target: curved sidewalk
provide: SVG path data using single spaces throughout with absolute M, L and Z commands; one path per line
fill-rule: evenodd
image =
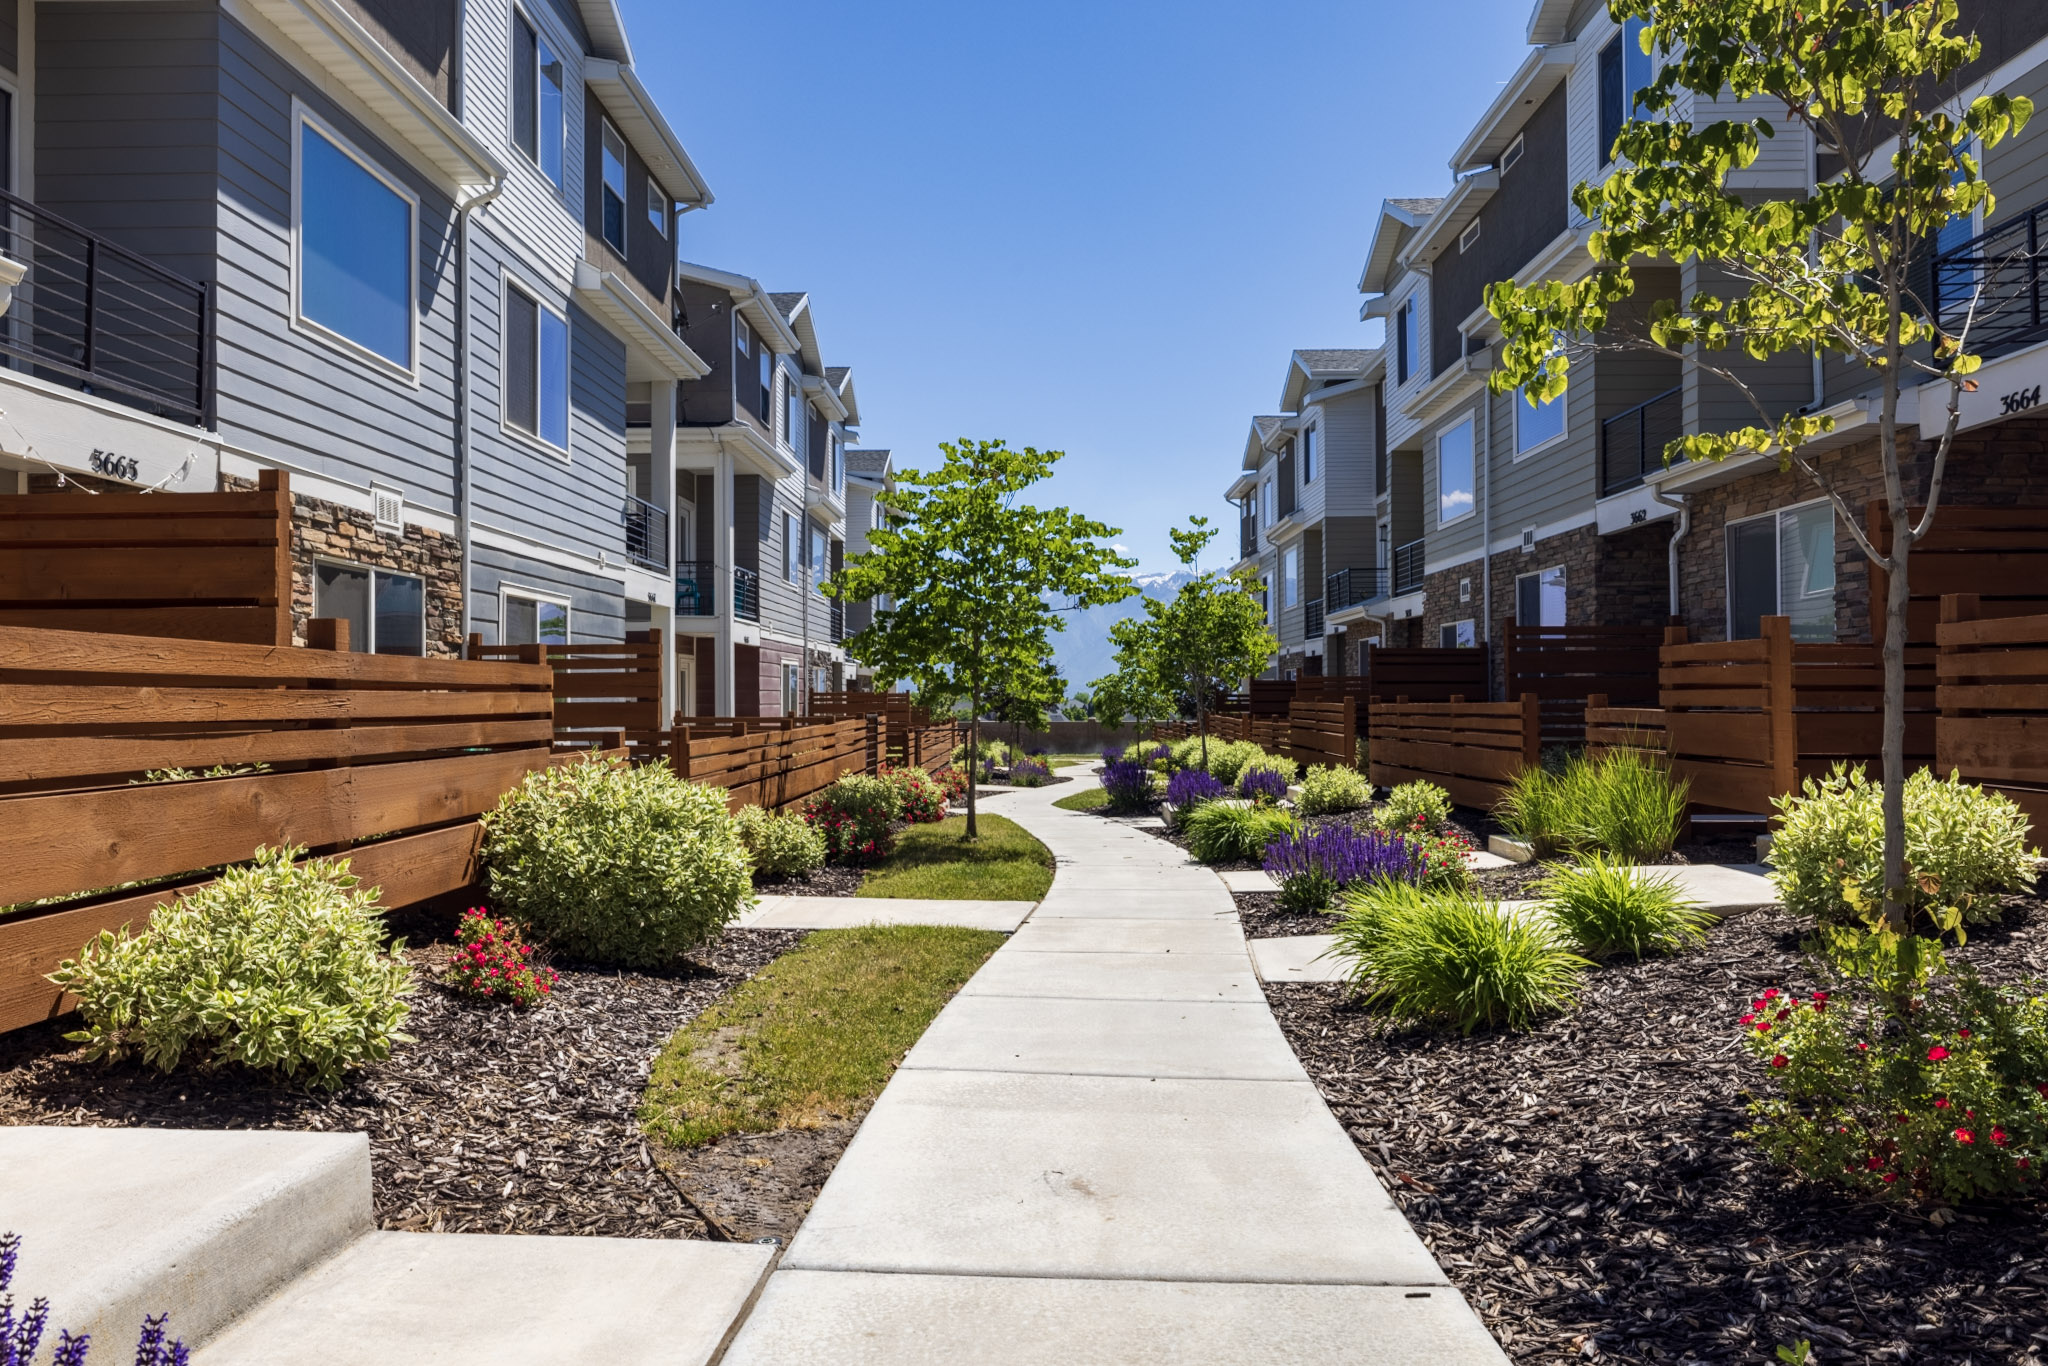
M 1505 1363 L 1505 1358 L 1388 1197 L 1309 1082 L 1265 1004 L 1228 891 L 1164 840 L 1051 803 L 1078 785 L 1014 792 L 989 805 L 1038 836 L 1059 860 L 1053 887 L 1042 905 L 937 1018 L 869 1113 L 724 1360 L 730 1366 L 809 1361 L 844 1363 L 967 1362 L 1038 1366 L 1149 1363 Z

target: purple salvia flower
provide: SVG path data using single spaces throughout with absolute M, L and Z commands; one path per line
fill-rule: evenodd
M 10 1366 L 17 1360 L 21 1366 L 30 1366 L 48 1325 L 49 1301 L 40 1297 L 33 1301 L 28 1313 L 16 1323 L 9 1348 L 15 1355 L 10 1360 Z
M 1183 769 L 1173 774 L 1168 781 L 1167 800 L 1177 808 L 1184 808 L 1224 796 L 1227 790 L 1223 783 L 1205 770 L 1197 769 Z
M 163 1366 L 189 1366 L 190 1354 L 182 1339 L 172 1343 L 168 1349 L 163 1359 Z
M 1242 774 L 1239 784 L 1239 795 L 1252 800 L 1264 799 L 1276 802 L 1285 797 L 1288 787 L 1287 781 L 1280 773 L 1267 769 L 1249 769 Z
M 1414 849 L 1406 839 L 1376 831 L 1363 833 L 1348 825 L 1330 825 L 1311 832 L 1285 835 L 1266 846 L 1263 868 L 1283 883 L 1291 878 L 1319 874 L 1339 887 L 1380 878 L 1411 882 L 1418 881 L 1422 870 Z
M 135 1366 L 162 1366 L 165 1329 L 168 1313 L 153 1317 L 145 1316 L 138 1342 L 135 1359 Z
M 1100 758 L 1104 764 L 1112 764 L 1120 761 L 1122 757 L 1121 751 L 1111 747 L 1105 747 L 1100 753 Z
M 1119 809 L 1132 809 L 1145 805 L 1151 799 L 1151 772 L 1145 765 L 1136 761 L 1119 760 L 1105 767 L 1102 777 L 1102 784 L 1108 795 L 1109 804 Z
M 0 1236 L 0 1293 L 9 1290 L 15 1273 L 21 1241 L 20 1235 L 11 1232 Z
M 50 1366 L 84 1366 L 87 1354 L 90 1334 L 82 1334 L 74 1338 L 67 1330 L 60 1330 L 58 1339 Z

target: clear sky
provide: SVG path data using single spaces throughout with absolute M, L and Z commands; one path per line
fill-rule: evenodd
M 1377 344 L 1358 314 L 1356 283 L 1381 199 L 1445 192 L 1451 151 L 1523 57 L 1530 0 L 1185 0 L 1045 0 L 1023 7 L 968 0 L 621 1 L 637 67 L 711 185 L 717 203 L 682 220 L 683 258 L 750 275 L 774 291 L 808 290 L 827 363 L 853 366 L 867 445 L 893 448 L 899 467 L 935 465 L 940 440 L 993 436 L 1069 453 L 1040 496 L 1116 525 L 1145 572 L 1174 568 L 1165 528 L 1199 511 L 1235 535 L 1221 491 L 1235 474 L 1251 416 L 1273 410 L 1291 349 Z

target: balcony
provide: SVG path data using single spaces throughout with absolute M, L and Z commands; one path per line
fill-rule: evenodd
M 1647 473 L 1664 467 L 1664 452 L 1668 445 L 1683 434 L 1682 387 L 1675 387 L 1639 405 L 1603 421 L 1600 430 L 1600 497 L 1612 496 L 1641 485 Z
M 1393 554 L 1392 579 L 1392 591 L 1396 596 L 1421 589 L 1424 578 L 1424 540 L 1415 540 L 1395 548 Z
M 843 644 L 846 635 L 845 606 L 841 600 L 834 598 L 829 600 L 829 623 L 830 639 L 833 644 Z
M 734 615 L 740 619 L 756 623 L 760 621 L 761 601 L 759 576 L 755 572 L 737 566 L 732 571 L 733 585 Z
M 627 555 L 632 564 L 658 571 L 666 568 L 668 555 L 668 515 L 666 510 L 655 504 L 628 494 L 622 509 Z
M 1304 637 L 1308 640 L 1320 640 L 1324 634 L 1324 599 L 1309 600 L 1305 605 L 1304 620 Z
M 1240 518 L 1240 560 L 1255 559 L 1259 552 L 1259 537 L 1257 520 L 1255 516 Z
M 716 566 L 712 561 L 683 562 L 677 566 L 675 611 L 678 616 L 709 617 L 718 615 L 716 590 Z
M 213 419 L 212 300 L 208 286 L 175 274 L 13 194 L 0 192 L 0 254 L 24 269 L 0 326 L 0 351 L 27 373 L 176 421 L 211 427 Z
M 1364 567 L 1342 569 L 1326 576 L 1324 607 L 1327 612 L 1334 613 L 1358 604 L 1388 597 L 1389 575 L 1385 568 Z
M 2048 338 L 2048 317 L 2044 317 L 2042 237 L 2048 236 L 2048 203 L 2014 215 L 1988 231 L 1934 258 L 1929 308 L 1944 328 L 1959 332 L 1968 324 L 1966 350 L 1988 360 Z

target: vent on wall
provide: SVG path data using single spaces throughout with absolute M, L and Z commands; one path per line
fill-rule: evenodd
M 381 531 L 399 533 L 403 531 L 404 505 L 404 496 L 402 492 L 383 488 L 373 487 L 371 491 L 373 500 L 373 518 L 376 528 Z
M 1523 528 L 1521 535 L 1521 548 L 1524 553 L 1533 552 L 1536 542 L 1536 530 L 1534 526 Z
M 1476 218 L 1461 234 L 1459 238 L 1459 248 L 1461 253 L 1469 252 L 1479 239 L 1481 234 L 1481 224 Z
M 1468 604 L 1471 600 L 1471 579 L 1469 577 L 1459 579 L 1459 602 Z

